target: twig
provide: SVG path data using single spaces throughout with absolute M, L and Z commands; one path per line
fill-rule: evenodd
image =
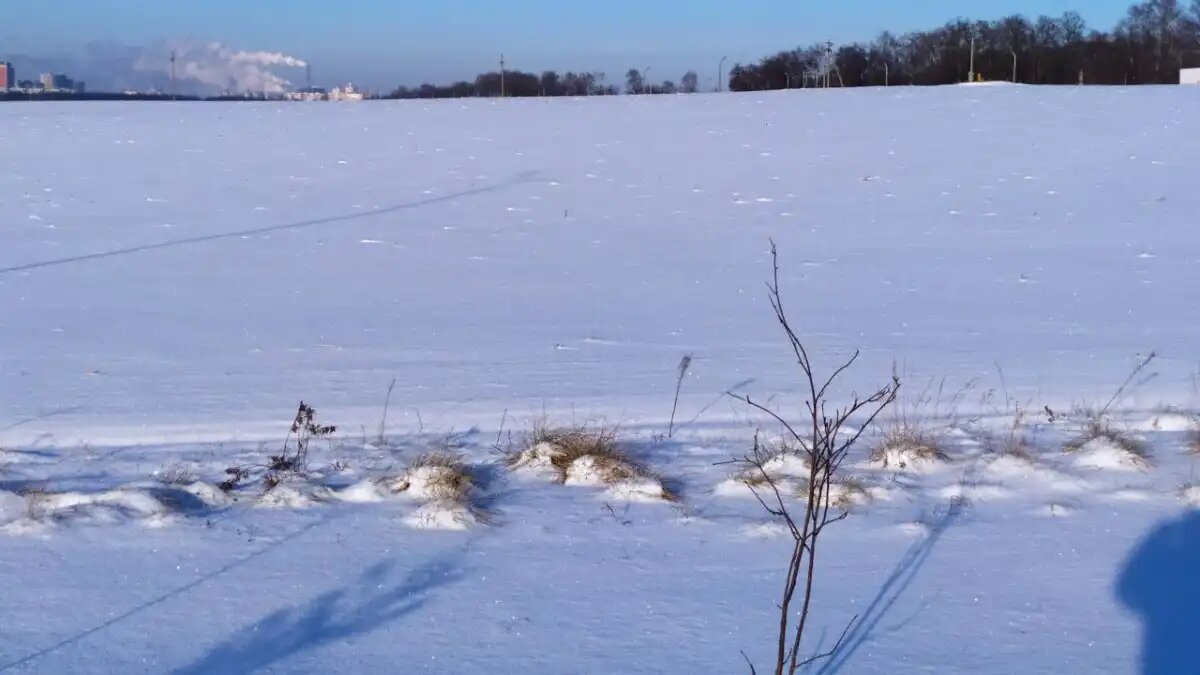
M 379 430 L 378 439 L 379 445 L 385 445 L 385 433 L 388 410 L 392 393 L 397 380 L 393 377 L 387 391 L 383 408 Z
M 668 437 L 669 438 L 673 437 L 673 428 L 682 382 L 687 373 L 692 361 L 693 356 L 690 352 L 682 357 L 678 367 L 678 374 L 674 398 L 673 406 L 670 419 Z
M 757 672 L 753 664 L 743 649 L 740 653 L 747 664 L 750 670 L 750 675 L 757 675 Z
M 1136 378 L 1140 371 L 1146 368 L 1157 356 L 1156 351 L 1151 351 L 1134 369 L 1114 394 L 1113 396 L 1099 412 L 1098 417 L 1103 417 L 1109 409 L 1121 396 L 1130 383 Z

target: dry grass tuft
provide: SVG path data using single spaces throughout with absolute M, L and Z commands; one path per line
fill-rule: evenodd
M 1191 427 L 1187 434 L 1186 445 L 1187 451 L 1191 454 L 1196 455 L 1200 455 L 1200 418 L 1194 418 L 1191 423 Z
M 1127 454 L 1133 463 L 1144 468 L 1150 466 L 1150 457 L 1148 449 L 1144 443 L 1129 433 L 1112 427 L 1108 420 L 1097 417 L 1088 420 L 1080 434 L 1075 438 L 1064 444 L 1063 451 L 1069 454 L 1078 452 L 1093 441 L 1105 441 Z
M 177 462 L 170 465 L 157 473 L 156 477 L 159 482 L 165 485 L 170 485 L 185 486 L 197 482 L 198 479 L 192 465 L 185 463 L 181 463 Z
M 413 497 L 427 501 L 443 501 L 461 504 L 468 504 L 474 487 L 474 481 L 468 468 L 460 454 L 443 450 L 436 450 L 423 454 L 413 461 L 403 476 L 393 482 L 391 486 L 395 492 L 408 492 Z
M 886 431 L 880 441 L 872 450 L 868 459 L 872 462 L 882 464 L 883 468 L 905 469 L 911 463 L 943 463 L 949 461 L 949 455 L 942 449 L 940 437 L 917 427 L 905 425 L 891 427 Z
M 567 428 L 552 428 L 543 422 L 536 425 L 519 450 L 512 450 L 504 452 L 503 463 L 510 470 L 528 469 L 543 470 L 552 473 L 556 482 L 564 484 L 612 486 L 629 481 L 653 481 L 662 484 L 660 477 L 641 463 L 631 458 L 617 441 L 617 429 L 608 427 L 593 427 L 581 425 Z M 663 494 L 666 501 L 674 501 L 678 498 L 664 487 Z
M 611 474 L 615 480 L 632 477 L 637 474 L 624 475 L 629 471 L 620 467 L 637 467 L 620 447 L 616 439 L 616 430 L 611 428 L 578 426 L 567 428 L 551 428 L 540 422 L 528 436 L 524 449 L 505 453 L 504 462 L 509 469 L 515 469 L 536 463 L 547 465 L 557 474 L 560 482 L 566 482 L 571 465 L 583 457 L 593 457 L 598 470 L 603 470 Z

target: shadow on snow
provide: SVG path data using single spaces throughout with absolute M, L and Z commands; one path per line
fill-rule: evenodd
M 1140 668 L 1143 675 L 1160 675 L 1194 672 L 1197 667 L 1197 634 L 1200 629 L 1200 511 L 1193 510 L 1180 517 L 1160 525 L 1137 545 L 1125 562 L 1114 589 L 1117 599 L 1140 617 L 1143 628 Z
M 175 675 L 197 675 L 211 673 L 252 673 L 301 652 L 370 632 L 420 609 L 429 599 L 432 591 L 461 579 L 463 574 L 456 557 L 439 557 L 415 568 L 396 583 L 387 584 L 393 565 L 389 562 L 380 563 L 367 570 L 354 587 L 329 591 L 300 606 L 284 608 L 239 629 L 230 637 L 196 662 L 176 671 Z

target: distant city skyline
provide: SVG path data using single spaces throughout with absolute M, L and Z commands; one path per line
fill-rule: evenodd
M 989 20 L 1016 13 L 1032 16 L 1077 11 L 1095 28 L 1109 30 L 1124 14 L 1132 0 L 1007 0 L 922 0 L 916 3 L 897 3 L 892 0 L 845 0 L 832 7 L 794 0 L 748 0 L 736 3 L 712 0 L 666 1 L 652 4 L 636 0 L 517 0 L 501 5 L 485 0 L 460 0 L 440 3 L 369 0 L 347 0 L 336 5 L 319 0 L 293 0 L 288 3 L 248 3 L 237 0 L 175 0 L 169 3 L 129 0 L 97 3 L 92 0 L 5 0 L 0 5 L 0 60 L 13 60 L 20 79 L 32 79 L 44 72 L 68 72 L 100 89 L 164 84 L 169 78 L 166 65 L 170 51 L 185 49 L 195 57 L 188 74 L 213 89 L 250 83 L 270 87 L 273 74 L 297 87 L 305 84 L 304 68 L 278 63 L 229 63 L 230 58 L 250 53 L 295 57 L 312 65 L 315 83 L 328 86 L 351 81 L 369 90 L 386 91 L 398 85 L 473 79 L 477 73 L 497 68 L 501 52 L 512 70 L 604 71 L 612 83 L 621 83 L 628 68 L 650 69 L 650 81 L 677 80 L 690 68 L 700 73 L 701 88 L 710 88 L 722 56 L 730 57 L 725 65 L 754 62 L 773 52 L 829 39 L 836 42 L 867 41 L 886 29 L 897 33 L 934 27 L 959 16 Z M 208 48 L 220 42 L 223 51 Z

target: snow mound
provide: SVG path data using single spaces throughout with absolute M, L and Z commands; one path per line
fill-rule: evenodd
M 1104 470 L 1129 471 L 1143 471 L 1149 466 L 1145 458 L 1104 436 L 1085 441 L 1074 454 L 1073 462 L 1076 467 Z
M 777 522 L 766 522 L 743 526 L 740 530 L 740 534 L 746 538 L 757 539 L 774 539 L 791 536 L 789 529 L 784 524 Z
M 669 502 L 674 500 L 673 496 L 668 492 L 660 481 L 651 477 L 623 479 L 611 486 L 605 493 L 605 498 L 620 501 L 652 503 Z
M 564 484 L 578 486 L 596 486 L 615 485 L 623 481 L 648 478 L 645 472 L 635 465 L 619 458 L 602 455 L 583 455 L 572 461 L 567 467 L 565 474 Z
M 393 491 L 385 485 L 385 481 L 377 479 L 365 479 L 339 490 L 334 491 L 331 496 L 335 499 L 349 503 L 374 503 L 384 501 L 393 495 Z
M 136 522 L 149 526 L 159 526 L 165 523 L 171 514 L 171 509 L 147 490 L 132 488 L 119 488 L 112 490 L 94 493 L 74 492 L 50 493 L 35 493 L 24 496 L 26 522 L 16 521 L 8 531 L 20 530 L 37 531 L 47 529 L 50 525 L 65 524 L 105 525 Z M 9 499 L 5 511 L 10 511 L 16 505 Z
M 909 471 L 915 473 L 922 473 L 936 470 L 945 466 L 949 459 L 937 446 L 906 434 L 902 434 L 897 437 L 886 439 L 873 450 L 866 466 L 898 471 Z
M 1200 485 L 1193 485 L 1184 487 L 1180 494 L 1181 499 L 1188 505 L 1194 507 L 1200 507 Z
M 758 488 L 769 489 L 766 478 L 770 477 L 782 495 L 793 497 L 807 496 L 805 488 L 810 473 L 808 461 L 804 456 L 789 452 L 776 454 L 762 463 L 762 470 L 755 466 L 748 467 L 716 485 L 714 491 L 718 496 L 740 498 L 754 498 L 754 490 Z
M 321 504 L 329 497 L 329 491 L 323 488 L 315 488 L 301 484 L 280 484 L 269 490 L 258 499 L 254 505 L 259 508 L 284 509 L 305 509 Z
M 1114 491 L 1104 495 L 1104 499 L 1109 501 L 1138 503 L 1150 501 L 1155 497 L 1151 492 L 1144 490 L 1129 488 Z
M 18 519 L 26 515 L 27 509 L 26 499 L 15 493 L 4 491 L 0 491 L 0 523 L 7 523 Z
M 471 481 L 464 468 L 458 464 L 430 464 L 415 466 L 407 471 L 402 477 L 393 483 L 391 487 L 393 491 L 403 493 L 410 498 L 422 501 L 463 501 L 471 490 Z
M 984 501 L 1005 499 L 1012 496 L 1012 491 L 1000 485 L 987 483 L 975 483 L 950 485 L 935 492 L 938 496 L 945 499 L 965 498 L 971 501 Z
M 853 476 L 833 480 L 829 487 L 830 503 L 844 510 L 868 504 L 878 498 L 886 501 L 892 497 L 888 489 L 865 485 Z M 718 483 L 714 489 L 715 494 L 721 497 L 755 499 L 756 491 L 759 496 L 775 498 L 766 480 L 755 480 L 749 475 L 732 477 Z M 772 475 L 776 488 L 783 497 L 804 501 L 808 499 L 808 478 Z
M 767 473 L 773 476 L 790 476 L 800 478 L 807 478 L 810 473 L 810 464 L 804 456 L 793 453 L 780 453 L 762 464 Z
M 565 454 L 559 446 L 550 442 L 542 441 L 519 453 L 509 461 L 509 466 L 514 470 L 524 471 L 541 475 L 557 475 L 558 471 L 554 462 Z
M 1002 455 L 991 460 L 983 468 L 981 473 L 991 479 L 1001 483 L 1019 483 L 1021 488 L 1035 487 L 1060 492 L 1079 493 L 1091 490 L 1091 485 L 1084 480 L 1026 458 L 1010 455 Z
M 431 530 L 446 530 L 457 531 L 466 530 L 481 524 L 480 516 L 467 505 L 453 501 L 442 500 L 425 503 L 403 519 L 404 524 L 414 529 Z
M 1140 431 L 1186 432 L 1197 428 L 1197 417 L 1174 412 L 1162 412 L 1134 426 Z
M 234 500 L 230 495 L 215 485 L 201 481 L 196 481 L 188 484 L 179 486 L 179 488 L 185 492 L 194 496 L 205 505 L 212 508 L 223 508 L 232 504 Z

